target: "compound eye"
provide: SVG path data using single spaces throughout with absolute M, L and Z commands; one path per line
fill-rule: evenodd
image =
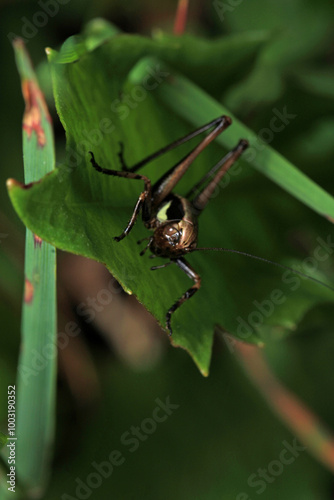
M 166 234 L 171 237 L 172 237 L 179 232 L 178 231 L 178 230 L 171 226 L 170 226 L 166 228 Z
M 181 233 L 178 229 L 173 226 L 169 226 L 167 227 L 166 227 L 164 232 L 167 239 L 172 241 L 175 242 L 179 241 L 181 234 Z

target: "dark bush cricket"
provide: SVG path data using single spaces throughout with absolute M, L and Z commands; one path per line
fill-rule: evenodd
M 166 326 L 170 335 L 172 334 L 171 321 L 171 316 L 184 302 L 192 297 L 199 289 L 201 285 L 201 279 L 198 273 L 189 265 L 184 256 L 194 251 L 201 250 L 217 250 L 237 253 L 249 257 L 290 270 L 297 274 L 304 276 L 333 290 L 330 286 L 291 268 L 244 252 L 223 248 L 197 248 L 198 226 L 198 217 L 205 208 L 217 185 L 228 170 L 248 146 L 247 140 L 241 139 L 234 149 L 228 153 L 183 197 L 173 193 L 174 188 L 197 156 L 221 133 L 231 125 L 232 121 L 228 116 L 222 116 L 212 121 L 150 155 L 131 167 L 126 166 L 123 156 L 123 149 L 122 145 L 119 155 L 122 166 L 122 171 L 114 170 L 100 167 L 95 160 L 94 154 L 90 150 L 92 166 L 99 172 L 108 175 L 144 181 L 145 188 L 138 198 L 131 217 L 124 231 L 119 236 L 112 238 L 118 242 L 128 235 L 141 211 L 145 227 L 153 231 L 153 235 L 138 242 L 148 240 L 146 247 L 139 254 L 143 255 L 149 248 L 152 253 L 151 258 L 157 256 L 169 259 L 169 261 L 159 266 L 153 266 L 151 270 L 161 269 L 175 262 L 180 268 L 195 283 L 170 308 L 166 315 Z M 144 165 L 211 128 L 213 129 L 196 147 L 179 162 L 171 168 L 152 186 L 149 177 L 135 173 Z M 202 190 L 198 189 L 204 184 Z

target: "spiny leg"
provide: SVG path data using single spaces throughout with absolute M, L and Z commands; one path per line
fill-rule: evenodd
M 118 242 L 122 240 L 125 236 L 127 236 L 134 225 L 142 207 L 147 195 L 146 195 L 145 191 L 140 194 L 135 206 L 131 217 L 127 225 L 123 231 L 119 236 L 113 237 L 114 240 Z
M 126 172 L 103 168 L 96 163 L 93 152 L 89 151 L 91 155 L 91 162 L 93 167 L 99 172 L 108 175 L 144 181 L 145 187 L 144 191 L 140 195 L 138 199 L 134 208 L 133 213 L 126 227 L 122 233 L 118 236 L 113 238 L 114 240 L 119 241 L 123 239 L 130 231 L 134 225 L 140 211 L 145 205 L 145 209 L 150 213 L 151 209 L 151 181 L 145 176 L 140 175 L 130 172 Z
M 213 178 L 203 190 L 196 196 L 192 202 L 194 208 L 199 212 L 201 212 L 205 208 L 213 193 L 217 185 L 229 169 L 235 162 L 249 145 L 247 140 L 243 139 L 239 141 L 238 145 L 220 160 L 192 189 L 188 194 L 191 195 L 201 185 L 207 180 L 207 178 L 211 177 L 215 174 Z
M 213 120 L 206 124 L 183 137 L 177 140 L 153 153 L 131 167 L 128 167 L 124 159 L 124 144 L 120 141 L 120 150 L 118 154 L 122 167 L 122 171 L 135 172 L 142 167 L 151 161 L 179 146 L 185 143 L 198 135 L 215 126 L 220 124 L 224 117 L 220 117 Z
M 174 312 L 186 301 L 190 299 L 199 289 L 201 285 L 201 278 L 193 268 L 188 264 L 184 258 L 175 259 L 175 262 L 187 275 L 190 278 L 195 282 L 193 286 L 188 289 L 181 297 L 180 299 L 171 306 L 166 315 L 166 324 L 170 337 L 172 334 L 171 321 L 171 317 Z

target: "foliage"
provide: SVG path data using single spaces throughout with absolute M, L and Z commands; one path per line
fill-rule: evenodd
M 65 164 L 28 189 L 14 185 L 9 192 L 14 205 L 25 224 L 42 238 L 59 248 L 102 261 L 130 294 L 134 293 L 164 326 L 166 311 L 188 286 L 188 279 L 176 268 L 151 273 L 149 259 L 140 257 L 136 241 L 147 234 L 140 225 L 121 243 L 114 242 L 111 237 L 121 233 L 132 212 L 132 208 L 141 188 L 138 182 L 98 175 L 90 166 L 88 150 L 93 150 L 99 164 L 107 168 L 120 168 L 118 156 L 120 142 L 124 143 L 126 161 L 131 164 L 189 131 L 189 126 L 167 107 L 173 107 L 181 116 L 197 126 L 221 114 L 229 112 L 188 81 L 176 76 L 174 68 L 181 70 L 204 86 L 203 73 L 209 83 L 214 79 L 219 62 L 224 58 L 224 77 L 231 78 L 239 65 L 256 54 L 269 38 L 262 32 L 222 38 L 213 42 L 197 40 L 191 37 L 173 38 L 161 35 L 155 40 L 132 35 L 115 34 L 113 28 L 98 19 L 87 26 L 82 36 L 72 37 L 65 42 L 59 53 L 49 50 L 56 104 L 67 137 L 67 159 Z M 333 293 L 314 283 L 301 281 L 288 272 L 284 274 L 236 256 L 204 254 L 188 257 L 191 263 L 203 276 L 203 286 L 198 294 L 177 311 L 173 319 L 173 343 L 188 350 L 204 375 L 208 372 L 214 327 L 219 324 L 229 333 L 256 343 L 260 343 L 293 328 L 310 307 L 320 301 L 333 300 Z M 276 208 L 271 185 L 266 184 L 265 193 L 259 199 L 260 180 L 256 189 L 251 189 L 252 179 L 242 180 L 235 178 L 236 190 L 232 199 L 227 192 L 213 200 L 200 221 L 200 246 L 222 246 L 247 251 L 253 248 L 255 253 L 267 258 L 285 259 L 285 250 L 275 249 L 277 235 L 275 230 L 269 231 L 261 216 L 262 211 Z M 230 148 L 242 137 L 248 138 L 252 147 L 245 153 L 243 165 L 233 169 L 236 178 L 249 167 L 245 163 L 260 170 L 320 213 L 334 216 L 334 200 L 275 152 L 246 127 L 236 121 L 216 142 Z M 181 193 L 185 185 L 190 186 L 224 154 L 217 146 L 202 154 L 180 186 Z M 182 157 L 180 151 L 175 151 L 145 170 L 150 178 L 157 180 L 166 167 Z M 296 117 L 284 109 L 274 111 L 273 131 L 282 130 Z M 275 310 L 269 314 L 254 306 L 254 298 L 260 303 L 274 300 Z M 287 197 L 283 199 L 286 207 L 294 202 Z M 296 210 L 288 223 L 293 227 Z M 248 182 L 248 194 L 242 192 Z M 217 229 L 224 226 L 222 234 Z

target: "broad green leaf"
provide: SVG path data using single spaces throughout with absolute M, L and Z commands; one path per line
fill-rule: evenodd
M 143 187 L 141 182 L 100 175 L 90 166 L 88 150 L 92 150 L 98 163 L 104 167 L 119 168 L 119 140 L 124 143 L 125 159 L 129 165 L 194 129 L 200 119 L 204 123 L 222 113 L 218 103 L 212 106 L 210 99 L 203 91 L 194 92 L 194 83 L 182 87 L 176 110 L 170 109 L 176 75 L 172 67 L 185 67 L 189 75 L 207 64 L 208 52 L 198 50 L 201 41 L 192 50 L 188 40 L 159 38 L 153 41 L 139 36 L 118 35 L 68 64 L 62 56 L 50 50 L 56 107 L 66 132 L 67 144 L 67 162 L 39 182 L 24 190 L 20 185 L 12 186 L 10 197 L 21 219 L 36 233 L 59 248 L 103 262 L 128 292 L 134 293 L 164 327 L 166 311 L 192 283 L 176 266 L 151 272 L 152 261 L 146 255 L 140 258 L 136 241 L 149 235 L 139 220 L 127 238 L 118 243 L 111 239 L 121 233 L 130 217 L 135 203 Z M 173 331 L 172 343 L 187 349 L 204 375 L 208 372 L 214 327 L 219 324 L 231 333 L 252 342 L 261 343 L 279 330 L 278 336 L 291 329 L 310 306 L 320 301 L 333 299 L 333 293 L 313 283 L 300 281 L 297 294 L 289 281 L 273 268 L 235 255 L 207 253 L 190 255 L 188 261 L 202 275 L 202 289 L 175 313 L 172 321 Z M 274 211 L 281 201 L 275 190 L 276 202 L 267 183 L 259 204 L 258 190 L 261 182 L 244 179 L 248 171 L 241 162 L 219 187 L 220 195 L 211 201 L 200 220 L 200 246 L 223 246 L 253 252 L 269 258 L 280 259 L 285 255 L 277 246 L 277 228 L 269 228 L 262 215 L 265 203 Z M 307 179 L 300 185 L 301 174 L 271 149 L 263 145 L 262 155 L 244 157 L 252 165 L 263 170 L 276 180 L 283 177 L 276 169 L 285 165 L 285 176 L 291 192 L 301 193 L 303 199 L 314 192 L 313 208 L 317 208 L 319 189 Z M 180 184 L 179 194 L 183 194 L 222 156 L 224 149 L 213 144 L 195 163 Z M 173 164 L 185 155 L 191 146 L 185 145 L 142 169 L 154 182 Z M 249 316 L 260 309 L 253 302 L 263 304 L 277 288 L 281 291 L 280 300 L 269 315 L 261 312 L 258 321 Z M 251 139 L 255 135 L 237 122 L 222 139 L 224 146 L 234 144 L 244 132 Z M 215 69 L 221 60 L 217 42 L 211 42 L 216 48 L 216 65 L 210 60 L 208 79 L 215 78 Z M 290 200 L 282 212 L 290 210 L 296 216 L 302 212 L 299 205 Z M 159 62 L 152 66 L 145 58 L 152 56 L 170 64 L 169 70 Z M 326 207 L 334 216 L 334 202 L 328 194 Z M 234 176 L 235 188 L 223 189 Z M 83 43 L 89 47 L 87 30 Z M 223 51 L 227 68 L 229 53 Z M 166 99 L 161 104 L 161 96 L 165 91 Z M 143 76 L 138 83 L 138 72 Z M 317 276 L 323 277 L 319 269 Z

